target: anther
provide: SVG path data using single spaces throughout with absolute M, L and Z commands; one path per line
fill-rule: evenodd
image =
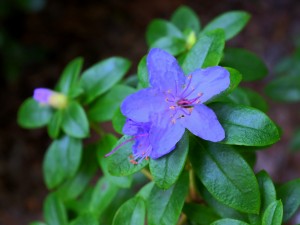
M 174 110 L 176 109 L 176 106 L 170 106 L 169 109 Z
M 130 162 L 131 163 L 135 165 L 139 163 L 133 159 L 131 159 Z

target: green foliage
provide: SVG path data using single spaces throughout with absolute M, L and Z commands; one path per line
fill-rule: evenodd
M 23 127 L 25 128 L 29 128 L 29 129 L 42 127 L 46 125 L 47 125 L 51 118 L 52 114 L 52 109 L 48 106 L 39 104 L 39 103 L 34 100 L 30 98 L 25 101 L 21 106 L 18 113 L 18 124 Z
M 248 22 L 250 15 L 242 11 L 233 11 L 222 14 L 211 21 L 201 30 L 200 20 L 195 12 L 187 6 L 181 6 L 172 14 L 170 20 L 155 19 L 149 25 L 145 34 L 149 48 L 161 48 L 176 56 L 186 75 L 197 69 L 222 65 L 230 74 L 230 84 L 227 89 L 205 103 L 215 112 L 218 120 L 225 131 L 225 139 L 217 143 L 203 140 L 186 131 L 171 152 L 162 157 L 155 159 L 144 156 L 137 158 L 133 156 L 133 145 L 138 143 L 137 138 L 152 136 L 151 124 L 149 133 L 131 136 L 125 135 L 118 140 L 116 133 L 121 134 L 126 119 L 120 109 L 123 100 L 138 89 L 149 87 L 149 82 L 146 51 L 137 67 L 137 73 L 123 79 L 132 64 L 126 58 L 114 57 L 102 60 L 81 73 L 83 65 L 83 59 L 79 57 L 71 61 L 62 72 L 55 89 L 67 99 L 66 106 L 58 109 L 43 105 L 30 98 L 23 103 L 18 114 L 18 123 L 25 128 L 38 128 L 47 125 L 48 133 L 53 140 L 46 153 L 43 164 L 43 170 L 46 187 L 52 191 L 46 198 L 44 204 L 44 222 L 33 222 L 32 225 L 65 225 L 97 225 L 101 224 L 126 225 L 173 225 L 177 224 L 206 225 L 278 225 L 292 217 L 300 206 L 300 186 L 299 179 L 277 186 L 265 171 L 254 174 L 256 151 L 276 143 L 280 137 L 278 127 L 266 114 L 268 106 L 263 97 L 251 89 L 238 86 L 243 81 L 252 81 L 264 78 L 268 73 L 267 68 L 260 58 L 247 50 L 235 48 L 225 48 L 226 41 L 237 35 Z M 276 71 L 280 74 L 291 73 L 291 76 L 280 76 L 268 85 L 266 90 L 269 95 L 279 100 L 292 102 L 300 99 L 298 78 L 291 67 L 296 65 L 298 55 L 279 65 Z M 298 132 L 295 136 L 293 147 L 299 147 Z M 145 105 L 152 103 L 146 99 Z M 110 127 L 112 121 L 114 132 Z
M 225 37 L 227 41 L 236 35 L 242 30 L 249 20 L 250 19 L 250 15 L 246 12 L 242 11 L 231 11 L 223 14 L 217 17 L 204 27 L 203 32 L 206 32 L 214 30 L 218 28 L 222 28 L 225 32 Z
M 243 76 L 243 80 L 246 81 L 252 81 L 264 78 L 268 73 L 268 70 L 266 66 L 262 60 L 252 52 L 243 49 L 235 48 L 226 48 L 224 52 L 224 56 L 221 62 L 221 65 L 226 66 L 232 67 L 238 70 Z
M 131 63 L 126 59 L 118 57 L 114 57 L 101 61 L 90 68 L 88 70 L 84 71 L 80 80 L 81 87 L 85 90 L 85 103 L 89 103 L 96 99 L 99 96 L 104 93 L 108 90 L 122 78 L 130 68 Z
M 156 185 L 160 188 L 163 189 L 167 189 L 176 182 L 182 171 L 185 164 L 188 151 L 189 147 L 189 142 L 187 133 L 185 133 L 185 134 L 182 138 L 179 143 L 177 143 L 175 150 L 166 156 L 159 159 L 153 160 L 152 158 L 150 161 L 149 167 L 154 180 Z

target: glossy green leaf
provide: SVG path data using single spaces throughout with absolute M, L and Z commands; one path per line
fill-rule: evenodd
M 89 134 L 89 126 L 87 117 L 85 112 L 81 105 L 77 102 L 73 101 L 68 104 L 68 105 L 64 112 L 62 124 L 62 128 L 65 133 L 73 137 L 78 138 L 84 138 L 88 136 Z
M 171 22 L 175 25 L 183 32 L 188 29 L 190 29 L 197 33 L 200 31 L 200 21 L 196 13 L 190 8 L 186 6 L 181 6 L 172 14 L 171 18 Z
M 44 212 L 44 217 L 45 221 L 47 224 L 56 225 L 67 225 L 68 223 L 67 219 L 67 215 L 65 207 L 62 201 L 54 194 L 49 194 L 51 195 L 48 195 L 44 202 L 43 210 Z
M 165 36 L 167 37 L 163 37 L 157 40 L 151 44 L 150 48 L 158 48 L 162 49 L 166 51 L 172 55 L 176 56 L 185 51 L 186 47 L 186 41 L 182 38 L 175 37 L 171 36 Z
M 188 190 L 188 172 L 183 172 L 176 183 L 167 190 L 163 190 L 155 186 L 153 188 L 150 194 L 147 207 L 148 211 L 148 225 L 175 225 L 177 222 L 180 216 Z
M 97 219 L 91 214 L 85 214 L 80 216 L 70 223 L 70 225 L 99 225 L 99 223 Z
M 113 127 L 117 133 L 122 134 L 123 134 L 122 130 L 124 125 L 126 121 L 126 117 L 122 114 L 120 108 L 118 108 L 115 112 L 112 119 L 112 123 Z
M 206 32 L 214 30 L 218 28 L 222 28 L 225 32 L 225 37 L 227 41 L 239 33 L 245 26 L 249 20 L 250 19 L 250 15 L 246 12 L 242 11 L 231 11 L 222 14 L 214 19 L 209 23 L 205 26 L 203 31 Z
M 78 79 L 83 63 L 83 58 L 79 57 L 71 61 L 65 68 L 60 78 L 56 87 L 56 90 L 67 95 L 69 94 L 71 89 L 75 87 L 77 85 Z
M 189 143 L 188 134 L 187 131 L 182 138 L 176 145 L 175 149 L 170 153 L 165 156 L 158 159 L 150 159 L 150 162 L 149 167 L 155 183 L 159 188 L 163 189 L 167 189 L 176 182 L 176 181 L 180 175 L 184 167 L 189 147 Z
M 93 102 L 89 108 L 88 113 L 88 117 L 91 121 L 102 122 L 108 121 L 112 119 L 114 113 L 120 106 L 123 100 L 129 95 L 135 92 L 136 90 L 128 86 L 122 85 L 116 85 L 108 92 Z
M 220 219 L 220 218 L 215 212 L 212 208 L 203 205 L 192 203 L 185 203 L 183 210 L 184 214 L 186 215 L 189 220 L 199 225 L 206 225 L 211 223 L 216 220 Z
M 89 103 L 102 94 L 108 90 L 120 80 L 126 73 L 129 69 L 131 65 L 130 61 L 124 58 L 118 57 L 112 57 L 101 61 L 90 68 L 83 72 L 80 82 L 85 92 L 85 102 Z
M 142 187 L 136 195 L 137 196 L 141 197 L 146 201 L 147 201 L 150 195 L 151 191 L 155 184 L 154 182 L 150 182 L 148 183 L 143 187 Z
M 258 182 L 261 195 L 261 213 L 263 213 L 270 204 L 276 200 L 276 192 L 275 187 L 271 178 L 265 171 L 261 171 L 256 175 Z
M 206 188 L 200 181 L 197 177 L 195 179 L 198 190 L 200 193 L 202 197 L 209 206 L 214 209 L 215 212 L 222 218 L 230 218 L 240 220 L 246 220 L 247 218 L 246 214 L 244 214 L 222 203 L 212 196 Z
M 18 114 L 18 123 L 21 127 L 26 128 L 37 128 L 47 125 L 50 120 L 52 116 L 52 110 L 49 106 L 43 105 L 42 105 L 33 99 L 29 98 L 23 103 L 19 109 Z
M 117 211 L 113 220 L 113 225 L 143 225 L 145 220 L 146 209 L 144 200 L 140 197 L 134 197 L 123 204 Z
M 228 218 L 224 219 L 218 220 L 210 224 L 211 225 L 249 225 L 249 224 L 243 221 L 241 221 L 233 219 L 226 219 Z
M 93 145 L 89 145 L 84 149 L 83 154 L 83 159 L 80 167 L 78 171 L 75 175 L 75 176 L 71 178 L 61 185 L 57 191 L 58 196 L 62 199 L 62 200 L 67 201 L 74 199 L 76 199 L 82 192 L 86 190 L 87 186 L 95 174 L 98 168 L 97 163 L 95 159 L 96 158 L 95 153 L 97 148 L 96 147 L 98 146 Z
M 48 124 L 48 133 L 51 138 L 56 139 L 59 135 L 63 118 L 63 112 L 64 111 L 58 110 L 54 112 L 53 115 L 50 120 Z
M 137 172 L 147 165 L 149 163 L 148 160 L 144 160 L 137 164 L 134 164 L 130 162 L 130 157 L 132 154 L 132 149 L 133 141 L 130 141 L 131 137 L 127 136 L 123 136 L 117 143 L 114 147 L 115 148 L 120 145 L 123 144 L 116 152 L 107 158 L 108 170 L 112 175 L 117 176 L 127 176 L 129 175 Z
M 260 195 L 257 181 L 253 172 L 247 163 L 231 146 L 214 143 L 202 142 L 198 139 L 196 139 L 197 145 L 192 148 L 190 159 L 195 172 L 209 192 L 219 201 L 239 211 L 247 213 L 258 213 L 260 208 Z
M 268 110 L 268 106 L 265 99 L 260 95 L 256 92 L 251 90 L 252 89 L 237 87 L 232 93 L 228 95 L 228 99 L 230 99 L 232 103 L 239 104 L 249 106 L 256 108 L 264 112 L 265 112 Z
M 258 80 L 263 78 L 268 74 L 268 70 L 264 62 L 257 56 L 253 53 L 249 51 L 244 49 L 234 48 L 226 48 L 224 52 L 224 56 L 220 64 L 223 66 L 227 66 L 232 67 L 238 70 L 243 76 L 243 81 L 251 81 Z
M 291 139 L 290 146 L 293 151 L 299 151 L 300 149 L 300 129 L 296 130 L 293 134 L 292 141 Z
M 52 142 L 52 143 L 47 150 L 44 160 L 43 165 L 43 171 L 46 184 L 49 189 L 51 189 L 57 186 L 62 183 L 65 179 L 74 176 L 80 164 L 82 152 L 82 145 L 81 140 L 77 139 L 68 136 L 64 136 L 60 138 Z
M 282 203 L 279 199 L 278 201 L 275 201 L 268 206 L 263 215 L 262 220 L 262 225 L 280 225 L 282 224 L 283 212 L 283 208 Z
M 98 162 L 104 174 L 110 181 L 111 182 L 116 185 L 123 188 L 128 188 L 131 186 L 132 182 L 132 176 L 123 176 L 121 177 L 113 176 L 109 173 L 107 164 L 108 160 L 105 157 L 106 154 L 113 150 L 113 148 L 117 142 L 119 140 L 114 136 L 110 134 L 109 134 L 104 136 L 103 136 L 97 146 L 97 154 Z
M 182 33 L 176 26 L 169 22 L 165 20 L 161 19 L 156 19 L 152 21 L 147 28 L 146 35 L 146 40 L 149 46 L 150 46 L 159 39 L 166 36 L 170 37 L 174 37 L 183 38 L 183 34 Z
M 200 36 L 195 44 L 187 54 L 183 62 L 182 67 L 183 71 L 188 74 L 199 68 L 205 68 L 210 66 L 214 66 L 218 65 L 220 61 L 222 56 L 225 43 L 224 35 L 224 31 L 220 29 L 212 31 L 200 35 Z
M 208 106 L 213 109 L 216 114 L 218 119 L 225 131 L 226 138 L 222 142 L 226 144 L 242 145 L 251 146 L 265 146 L 273 144 L 279 140 L 279 133 L 277 128 L 275 124 L 262 112 L 254 108 L 249 107 L 245 106 L 228 103 L 213 103 Z
M 104 211 L 113 200 L 114 199 L 116 195 L 118 190 L 117 186 L 112 183 L 108 178 L 104 177 L 102 177 L 97 183 L 93 192 L 88 211 L 90 212 L 98 218 L 99 218 Z
M 141 60 L 138 65 L 137 73 L 139 81 L 139 82 L 143 88 L 145 88 L 149 86 L 149 82 L 147 66 L 146 60 L 147 56 L 144 56 Z
M 299 199 L 300 193 L 300 179 L 296 179 L 288 182 L 284 184 L 277 189 L 277 198 L 281 200 L 283 205 L 283 221 L 285 222 L 291 218 L 295 213 L 299 207 L 300 205 L 300 197 Z
M 299 102 L 300 100 L 300 76 L 285 76 L 276 79 L 270 82 L 267 86 L 265 90 L 267 95 L 273 99 L 278 101 L 287 102 Z

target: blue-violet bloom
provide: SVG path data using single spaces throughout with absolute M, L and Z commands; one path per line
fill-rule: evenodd
M 56 92 L 46 88 L 36 88 L 34 91 L 33 98 L 38 102 L 45 105 L 49 105 L 53 107 L 53 108 L 62 109 L 66 107 L 67 105 L 67 97 L 63 94 Z
M 127 119 L 122 131 L 125 135 L 128 135 L 133 137 L 123 142 L 106 155 L 104 156 L 107 157 L 115 152 L 123 146 L 128 143 L 134 141 L 134 143 L 132 147 L 132 154 L 130 162 L 134 164 L 138 163 L 144 159 L 148 160 L 150 158 L 148 157 L 153 158 L 152 155 L 153 149 L 149 139 L 149 133 L 151 125 L 150 121 L 146 123 L 136 122 L 130 119 Z M 174 148 L 175 146 L 171 147 Z
M 214 112 L 204 104 L 209 99 L 227 89 L 230 83 L 230 76 L 228 71 L 222 67 L 218 66 L 210 67 L 203 69 L 198 69 L 185 76 L 176 59 L 168 53 L 160 49 L 155 48 L 150 51 L 147 57 L 147 66 L 148 70 L 150 87 L 141 90 L 127 97 L 123 102 L 121 106 L 121 111 L 127 118 L 140 123 L 152 122 L 149 131 L 149 145 L 152 146 L 151 158 L 158 158 L 170 152 L 183 135 L 186 127 L 192 133 L 200 138 L 214 142 L 220 141 L 224 139 L 225 133 Z

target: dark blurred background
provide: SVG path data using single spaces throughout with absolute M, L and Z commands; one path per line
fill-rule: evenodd
M 50 141 L 45 129 L 33 130 L 26 130 L 19 127 L 16 123 L 17 110 L 24 99 L 32 95 L 33 89 L 37 87 L 53 87 L 65 65 L 76 56 L 83 56 L 85 60 L 85 68 L 106 57 L 117 55 L 129 58 L 133 63 L 132 72 L 136 71 L 136 66 L 140 58 L 146 54 L 147 48 L 145 41 L 145 30 L 150 21 L 155 18 L 169 19 L 173 11 L 182 4 L 188 5 L 197 12 L 203 25 L 219 14 L 231 10 L 246 10 L 253 16 L 248 25 L 239 36 L 227 43 L 230 46 L 246 48 L 260 55 L 268 65 L 271 74 L 262 81 L 254 82 L 246 86 L 253 88 L 263 94 L 263 88 L 268 81 L 272 79 L 274 66 L 284 57 L 292 53 L 294 49 L 294 39 L 300 35 L 300 2 L 296 0 L 243 0 L 211 0 L 205 1 L 169 0 L 171 1 L 155 0 L 148 1 L 140 0 L 123 1 L 118 0 L 0 0 L 0 82 L 1 90 L 0 101 L 2 105 L 0 113 L 0 224 L 11 225 L 27 224 L 31 221 L 42 218 L 42 202 L 47 192 L 43 182 L 41 165 L 44 153 Z M 282 127 L 284 132 L 281 141 L 266 151 L 259 152 L 256 170 L 263 168 L 268 171 L 276 182 L 280 182 L 289 180 L 300 176 L 300 154 L 291 153 L 288 149 L 288 143 L 296 126 L 300 127 L 299 104 L 279 104 L 268 99 L 270 106 L 269 115 Z

